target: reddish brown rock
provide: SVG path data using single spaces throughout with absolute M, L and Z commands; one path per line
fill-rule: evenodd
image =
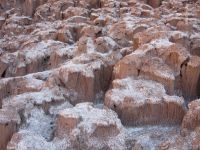
M 186 129 L 192 131 L 190 130 L 194 130 L 200 127 L 200 114 L 199 116 L 200 108 L 200 100 L 196 100 L 191 102 L 188 104 L 189 109 L 185 116 L 184 116 L 182 124 L 182 128 L 183 130 Z
M 3 25 L 5 21 L 5 18 L 4 17 L 0 17 L 0 30 Z
M 151 81 L 139 79 L 127 78 L 126 79 L 114 80 L 112 86 L 113 88 L 106 93 L 105 100 L 105 105 L 110 108 L 117 112 L 118 115 L 124 125 L 134 126 L 144 124 L 180 124 L 185 113 L 184 101 L 181 97 L 173 96 L 166 95 L 164 88 L 161 84 Z
M 90 101 L 90 102 L 94 100 L 98 97 L 97 95 L 103 92 L 105 92 L 109 86 L 109 82 L 111 78 L 112 70 L 111 66 L 97 57 L 85 57 L 85 55 L 80 56 L 74 59 L 62 66 L 59 70 L 59 77 L 62 82 L 67 89 L 72 92 L 76 99 L 72 104 L 85 101 Z M 95 59 L 92 58 L 97 58 Z
M 48 2 L 44 4 L 39 6 L 35 11 L 35 12 L 34 16 L 35 20 L 54 20 L 61 19 L 61 20 L 66 18 L 65 15 L 65 11 L 70 7 L 74 7 L 74 1 L 71 0 L 67 1 L 60 0 L 56 1 L 48 1 Z M 79 14 L 77 13 L 76 13 L 77 15 Z
M 66 51 L 70 50 L 70 47 L 63 47 L 65 46 L 59 42 L 48 40 L 48 41 L 44 43 L 32 44 L 30 50 L 30 45 L 28 45 L 22 50 L 18 52 L 3 55 L 0 59 L 0 64 L 1 62 L 2 67 L 0 70 L 0 74 L 3 78 L 7 77 L 16 76 L 21 76 L 25 75 L 29 73 L 32 73 L 40 71 L 44 71 L 48 69 L 52 68 L 56 66 L 57 68 L 58 64 L 57 65 L 56 60 L 52 60 L 53 58 L 54 52 L 55 49 L 59 48 L 59 51 L 56 52 L 62 51 L 65 48 L 65 52 Z M 65 55 L 61 55 L 61 59 L 64 59 Z M 9 64 L 12 63 L 12 65 Z
M 59 113 L 56 125 L 56 133 L 54 134 L 60 138 L 66 138 L 70 139 L 71 142 L 75 149 L 79 147 L 79 143 L 77 142 L 81 141 L 84 142 L 80 145 L 81 147 L 90 148 L 101 148 L 106 146 L 110 148 L 108 149 L 113 149 L 117 148 L 121 149 L 124 146 L 123 131 L 124 130 L 119 119 L 118 119 L 116 114 L 112 111 L 108 109 L 104 109 L 94 108 L 91 103 L 79 103 L 81 104 L 77 104 L 74 108 L 64 110 Z
M 41 76 L 41 80 L 42 78 L 43 75 L 38 74 L 34 75 L 37 76 L 39 79 L 37 79 L 33 76 L 29 75 L 29 76 L 22 77 L 10 78 L 2 80 L 1 79 L 0 86 L 0 101 L 4 98 L 9 97 L 7 96 L 22 94 L 20 93 L 39 91 L 41 88 L 44 82 L 42 79 L 41 81 L 40 78 Z M 48 76 L 49 73 L 47 71 L 46 75 Z
M 19 127 L 20 122 L 20 118 L 15 111 L 16 110 L 12 110 L 6 109 L 8 110 L 2 109 L 0 111 L 0 131 L 1 135 L 0 140 L 1 138 L 0 143 L 0 149 L 5 150 L 7 146 L 7 144 L 11 138 L 14 133 L 17 132 L 17 131 Z
M 145 46 L 135 51 L 129 55 L 126 56 L 115 65 L 113 74 L 115 79 L 116 78 L 122 78 L 130 76 L 142 76 L 148 79 L 154 80 L 162 83 L 165 87 L 168 93 L 172 94 L 173 92 L 174 94 L 175 80 L 174 71 L 165 63 L 163 59 L 156 57 L 155 54 L 157 53 L 154 48 L 155 47 L 149 46 Z
M 97 30 L 96 32 L 92 30 L 91 29 L 89 33 L 83 33 L 86 35 L 84 35 L 79 39 L 76 52 L 79 55 L 83 53 L 94 54 L 100 54 L 102 57 L 105 53 L 105 55 L 110 55 L 116 51 L 120 49 L 120 47 L 112 38 L 105 36 L 94 39 L 90 37 L 84 37 L 89 35 L 88 34 L 91 36 L 94 36 L 98 34 Z M 99 32 L 101 32 L 100 30 Z
M 103 149 L 123 150 L 136 149 L 199 149 L 199 130 L 198 107 L 192 107 L 186 112 L 185 105 L 189 102 L 193 105 L 197 106 L 198 101 L 190 102 L 200 97 L 200 73 L 199 42 L 200 28 L 199 24 L 200 10 L 200 0 L 126 0 L 43 0 L 0 0 L 0 149 L 19 150 L 35 149 L 40 150 L 48 149 L 52 150 Z M 118 119 L 117 113 L 124 125 L 130 125 L 124 128 Z M 81 102 L 93 102 L 94 104 L 77 104 Z M 108 106 L 104 108 L 103 102 Z M 21 123 L 16 119 L 20 117 Z M 182 128 L 180 125 L 183 117 Z M 116 113 L 108 109 L 113 109 Z
M 79 36 L 84 37 L 90 37 L 94 38 L 100 36 L 101 36 L 102 32 L 102 28 L 101 27 L 93 26 L 88 25 L 90 26 L 85 26 L 82 28 L 81 29 L 80 33 L 81 35 Z
M 112 51 L 112 50 L 115 51 L 120 48 L 119 47 L 117 44 L 112 38 L 108 37 L 100 37 L 96 39 L 95 40 L 95 46 L 97 51 L 101 53 L 108 53 Z
M 118 42 L 118 44 L 123 46 L 127 45 L 125 46 L 129 46 L 133 43 L 131 43 L 132 39 L 132 35 L 127 26 L 126 22 L 122 21 L 124 22 L 119 22 L 115 24 L 112 25 L 109 31 L 109 33 L 110 37 L 111 37 Z
M 197 150 L 200 149 L 200 136 L 197 136 L 193 138 L 192 141 L 192 148 L 193 150 Z
M 74 57 L 73 48 L 74 47 L 66 46 L 68 47 L 64 47 L 60 49 L 57 51 L 53 51 L 50 56 L 49 61 L 50 66 L 51 64 L 51 68 L 57 68 L 59 65 L 60 64 L 64 63 L 66 60 L 69 60 L 73 58 Z
M 72 7 L 70 7 L 63 12 L 62 13 L 62 19 L 66 19 L 71 17 L 74 16 L 82 16 L 87 17 L 89 14 L 88 10 L 84 8 Z
M 162 1 L 163 0 L 147 0 L 147 4 L 149 4 L 151 6 L 155 8 L 160 6 Z
M 198 38 L 194 39 L 192 39 L 191 52 L 191 54 L 195 55 L 200 57 L 200 39 Z
M 24 1 L 16 0 L 16 3 L 19 8 L 22 8 L 24 14 L 30 16 L 32 16 L 34 13 L 37 7 L 41 5 L 47 1 L 45 0 L 26 0 Z
M 133 45 L 135 49 L 139 48 L 142 45 L 150 42 L 156 39 L 161 39 L 166 37 L 166 33 L 162 31 L 158 31 L 162 29 L 153 28 L 153 29 L 151 28 L 147 30 L 145 30 L 141 32 L 136 33 L 133 37 Z
M 170 43 L 168 39 L 160 39 L 151 42 L 142 46 L 130 54 L 126 56 L 115 65 L 113 74 L 115 78 L 122 78 L 130 76 L 135 76 L 133 77 L 141 76 L 144 78 L 154 80 L 159 82 L 163 84 L 165 88 L 170 95 L 176 93 L 176 94 L 180 92 L 187 99 L 191 99 L 197 98 L 199 94 L 197 90 L 199 86 L 199 69 L 198 65 L 199 57 L 195 56 L 191 56 L 187 49 L 179 44 Z M 192 72 L 195 74 L 191 75 L 191 73 Z
M 192 56 L 187 64 L 183 64 L 181 71 L 182 79 L 182 84 L 183 94 L 186 98 L 190 100 L 194 100 L 196 98 L 200 96 L 200 89 L 199 91 L 200 85 L 200 57 L 196 56 Z

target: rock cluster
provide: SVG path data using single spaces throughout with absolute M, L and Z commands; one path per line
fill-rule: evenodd
M 200 36 L 200 0 L 194 0 L 71 0 L 0 0 L 0 150 L 41 150 L 48 149 L 52 150 L 101 149 L 121 150 L 180 149 L 191 149 L 196 150 L 200 149 Z

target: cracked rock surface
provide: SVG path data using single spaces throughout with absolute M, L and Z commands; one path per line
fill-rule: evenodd
M 0 150 L 76 150 L 80 149 L 89 150 L 195 150 L 200 149 L 200 14 L 200 0 L 194 0 L 71 0 L 0 0 Z

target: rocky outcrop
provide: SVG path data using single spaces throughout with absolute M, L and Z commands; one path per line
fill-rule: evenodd
M 75 0 L 0 0 L 0 150 L 11 149 L 19 150 L 26 149 L 74 150 L 81 149 L 117 149 L 122 150 L 137 149 L 199 149 L 199 137 L 198 100 L 200 96 L 200 55 L 199 51 L 200 33 L 200 0 L 194 0 Z M 189 108 L 186 107 L 189 102 Z
M 62 62 L 62 59 L 69 59 L 73 56 L 72 52 L 70 55 L 70 52 L 66 54 L 67 51 L 70 51 L 70 47 L 64 47 L 65 45 L 59 42 L 55 42 L 50 40 L 44 43 L 43 42 L 36 44 L 31 44 L 32 49 L 29 49 L 30 46 L 28 46 L 23 50 L 19 52 L 12 53 L 3 55 L 0 60 L 0 64 L 2 64 L 2 69 L 1 67 L 0 73 L 1 77 L 22 76 L 31 73 L 43 71 L 48 70 L 50 69 L 58 66 L 58 64 Z M 56 56 L 54 49 L 56 48 L 60 49 L 56 53 L 61 53 L 60 56 Z M 34 53 L 31 52 L 35 51 L 34 52 Z M 13 63 L 12 64 L 12 65 L 9 64 Z
M 1 136 L 0 145 L 0 149 L 6 149 L 7 145 L 7 144 L 10 140 L 13 134 L 18 130 L 20 122 L 20 118 L 16 113 L 14 110 L 6 109 L 1 109 L 0 112 L 0 130 Z
M 170 96 L 166 94 L 164 88 L 161 84 L 151 81 L 146 80 L 129 78 L 114 80 L 112 85 L 112 89 L 107 92 L 105 98 L 105 105 L 110 108 L 117 112 L 118 115 L 124 125 L 132 126 L 136 126 L 144 124 L 150 125 L 157 124 L 180 124 L 185 114 L 184 100 L 182 98 L 175 96 Z
M 1 80 L 0 85 L 0 95 L 1 101 L 4 98 L 8 97 L 8 96 L 21 94 L 26 92 L 30 92 L 39 91 L 41 88 L 44 82 L 43 82 L 42 78 L 45 78 L 45 74 L 46 75 L 48 76 L 48 72 L 47 74 L 44 73 L 42 76 L 40 73 L 35 75 L 37 77 L 35 78 L 34 76 L 28 75 L 24 77 L 9 78 L 7 79 Z M 38 77 L 40 79 L 35 79 Z M 41 80 L 40 78 L 41 76 Z
M 183 130 L 187 129 L 185 130 L 191 130 L 189 131 L 197 129 L 200 127 L 200 118 L 199 114 L 200 108 L 200 101 L 199 99 L 194 101 L 193 101 L 188 104 L 189 109 L 185 116 L 184 116 L 182 124 L 182 128 Z
M 83 55 L 83 56 L 78 57 L 69 62 L 62 66 L 59 70 L 58 77 L 64 85 L 65 88 L 72 92 L 74 96 L 75 96 L 73 101 L 70 101 L 74 104 L 81 102 L 88 101 L 92 102 L 94 100 L 101 98 L 100 96 L 108 89 L 111 78 L 112 72 L 112 66 L 107 64 L 102 60 L 97 57 L 88 57 L 88 58 Z
M 171 95 L 175 94 L 179 94 L 181 92 L 184 97 L 189 100 L 196 98 L 199 94 L 198 93 L 199 67 L 198 60 L 199 62 L 199 56 L 191 56 L 187 50 L 183 47 L 178 44 L 174 44 L 167 39 L 161 39 L 153 41 L 148 44 L 144 44 L 139 48 L 119 61 L 114 67 L 114 72 L 113 76 L 117 79 L 120 78 L 124 78 L 130 76 L 136 77 L 141 76 L 144 78 L 154 80 L 161 83 L 166 87 L 167 93 Z M 192 71 L 194 74 L 190 74 Z
M 37 7 L 45 3 L 46 2 L 48 1 L 46 0 L 15 0 L 15 3 L 16 7 L 22 8 L 22 10 L 23 14 L 29 16 L 33 16 L 33 14 L 34 14 Z
M 192 57 L 191 57 L 189 62 L 183 65 L 181 71 L 182 78 L 183 92 L 185 97 L 191 99 L 189 100 L 194 100 L 196 98 L 200 96 L 200 89 L 199 91 L 200 83 L 200 62 L 199 57 L 195 56 L 194 56 Z
M 192 139 L 192 149 L 196 150 L 200 148 L 200 136 L 198 136 Z
M 193 40 L 192 38 L 191 49 L 191 54 L 195 55 L 200 57 L 200 42 L 199 38 L 195 38 L 195 36 Z
M 95 148 L 101 149 L 106 147 L 110 149 L 121 149 L 125 146 L 123 142 L 124 139 L 119 139 L 124 137 L 123 136 L 123 130 L 124 130 L 120 121 L 117 117 L 117 116 L 113 111 L 104 109 L 94 108 L 91 103 L 80 103 L 75 106 L 75 107 L 70 109 L 66 109 L 60 112 L 57 119 L 55 136 L 59 137 L 60 138 L 69 138 L 72 143 L 72 145 L 74 149 L 78 149 L 83 147 L 86 149 L 97 149 Z

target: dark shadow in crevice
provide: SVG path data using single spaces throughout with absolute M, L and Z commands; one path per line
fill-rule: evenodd
M 41 66 L 43 66 L 41 71 L 43 71 L 50 68 L 49 61 L 50 63 L 50 56 L 45 56 L 43 59 L 42 64 L 41 62 Z M 39 69 L 39 71 L 40 71 L 40 70 Z
M 1 76 L 3 78 L 7 77 L 6 76 L 6 71 L 5 69 Z
M 160 7 L 162 3 L 162 0 L 147 0 L 147 4 L 154 8 Z

